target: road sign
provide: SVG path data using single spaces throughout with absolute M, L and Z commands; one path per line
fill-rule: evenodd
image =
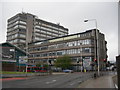
M 28 63 L 27 62 L 27 58 L 29 57 L 25 56 L 19 56 L 19 63 L 24 64 Z

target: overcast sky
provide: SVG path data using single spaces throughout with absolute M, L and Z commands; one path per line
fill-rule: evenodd
M 89 29 L 95 28 L 95 22 L 93 21 L 87 22 L 89 23 L 84 23 L 84 19 L 95 19 L 97 20 L 98 28 L 104 35 L 105 33 L 105 38 L 108 43 L 107 42 L 108 54 L 108 60 L 115 60 L 115 56 L 119 55 L 118 54 L 118 3 L 116 2 L 16 2 L 12 1 L 14 2 L 4 2 L 0 3 L 0 9 L 2 10 L 2 14 L 1 12 L 0 17 L 2 17 L 2 22 L 0 22 L 0 29 L 1 27 L 0 34 L 0 43 L 4 42 L 6 41 L 7 23 L 7 19 L 17 14 L 18 13 L 22 12 L 22 8 L 24 12 L 27 12 L 36 15 L 41 19 L 51 22 L 55 23 L 59 23 L 65 27 L 69 29 L 69 34 L 72 34 L 81 32 L 85 31 Z

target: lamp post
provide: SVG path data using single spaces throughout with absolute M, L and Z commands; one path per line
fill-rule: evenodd
M 81 73 L 83 70 L 83 64 L 82 53 L 82 45 L 81 47 L 82 43 L 80 43 L 80 47 L 81 51 L 80 54 L 81 52 L 81 63 L 82 61 L 81 66 Z
M 98 73 L 98 77 L 100 75 L 99 72 L 100 72 L 99 67 L 99 46 L 98 35 L 97 24 L 97 20 L 95 19 L 91 19 L 87 20 L 84 20 L 84 22 L 93 21 L 95 21 L 96 30 L 95 28 L 96 32 L 95 30 L 95 40 L 97 40 L 96 43 L 97 41 L 96 46 L 96 53 L 95 54 L 97 55 L 95 55 L 97 59 L 98 68 L 97 69 Z
M 27 58 L 26 67 L 26 75 L 27 77 L 27 73 L 28 63 L 28 42 L 26 40 L 26 60 Z

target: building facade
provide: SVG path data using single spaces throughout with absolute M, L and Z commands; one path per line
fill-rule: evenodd
M 80 70 L 82 68 L 89 70 L 95 70 L 97 63 L 95 61 L 97 58 L 97 54 L 98 56 L 99 58 L 100 66 L 100 70 L 104 69 L 105 65 L 104 61 L 107 60 L 107 50 L 106 46 L 107 42 L 105 40 L 104 34 L 100 33 L 98 29 L 96 33 L 96 29 L 90 30 L 81 33 L 73 34 L 60 37 L 46 40 L 43 40 L 38 42 L 30 43 L 29 46 L 29 56 L 28 60 L 29 64 L 46 63 L 47 65 L 50 59 L 52 63 L 54 66 L 54 61 L 57 60 L 55 59 L 64 55 L 69 55 L 71 57 L 73 66 L 73 70 L 79 69 Z M 98 34 L 98 47 L 100 48 L 97 48 L 96 44 L 97 42 L 96 38 L 96 34 L 97 32 Z M 99 53 L 99 56 L 97 53 L 97 49 Z M 78 62 L 79 60 L 79 64 Z
M 37 41 L 44 40 L 48 39 L 62 36 L 67 35 L 68 35 L 68 30 L 69 29 L 65 28 L 59 24 L 56 24 L 39 19 L 37 16 L 27 13 L 22 13 L 24 12 L 20 13 L 14 16 L 9 19 L 8 18 L 7 31 L 7 42 L 11 43 L 12 44 L 21 48 L 21 49 L 25 49 L 23 48 L 26 47 L 26 42 L 28 43 Z
M 19 59 L 21 58 L 19 57 L 25 57 L 26 55 L 26 53 L 19 48 L 7 42 L 0 44 L 0 50 L 1 48 L 0 57 L 2 60 L 1 59 L 0 63 L 2 63 L 2 71 L 16 71 L 21 67 L 22 69 L 22 65 L 23 66 L 25 70 L 26 64 L 27 63 L 22 64 L 24 63 L 20 63 Z

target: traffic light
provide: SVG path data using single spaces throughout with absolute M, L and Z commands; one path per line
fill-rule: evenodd
M 77 63 L 79 63 L 79 60 L 77 60 Z
M 51 60 L 49 60 L 49 64 L 51 65 Z
M 108 60 L 104 59 L 103 61 L 106 62 Z
M 97 62 L 97 59 L 94 59 L 94 62 Z

